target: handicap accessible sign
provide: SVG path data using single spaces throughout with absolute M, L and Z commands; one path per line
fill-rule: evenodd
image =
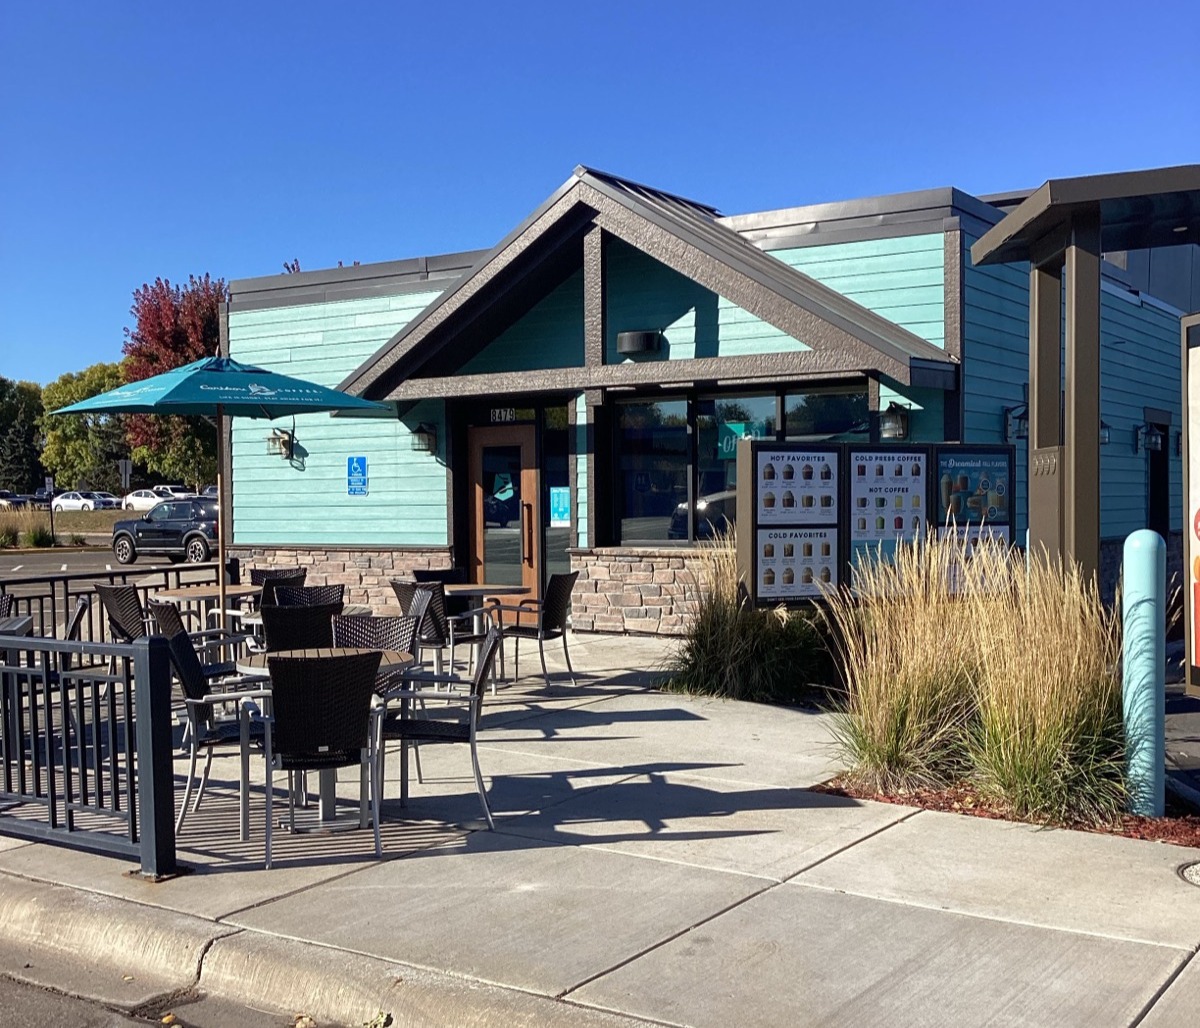
M 347 457 L 347 491 L 349 496 L 368 496 L 368 464 L 366 456 Z

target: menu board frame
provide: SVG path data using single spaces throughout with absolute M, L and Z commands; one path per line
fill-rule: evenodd
M 1016 471 L 1015 448 L 1002 444 L 982 444 L 893 442 L 815 443 L 742 438 L 737 445 L 737 526 L 738 567 L 750 602 L 759 606 L 806 605 L 821 601 L 824 587 L 852 584 L 854 558 L 869 549 L 886 560 L 896 545 L 895 517 L 904 516 L 903 538 L 913 539 L 912 518 L 919 517 L 918 538 L 944 534 L 948 526 L 947 511 L 942 509 L 938 469 L 951 460 L 967 474 L 969 488 L 959 489 L 959 510 L 982 510 L 984 525 L 997 464 L 1004 464 L 1006 518 L 984 534 L 1012 541 L 1012 498 Z M 859 456 L 885 463 L 881 490 L 855 484 Z M 872 520 L 885 515 L 885 527 L 864 537 L 856 528 L 860 499 L 868 497 Z M 959 534 L 980 534 L 980 517 L 956 520 Z M 982 481 L 969 470 L 973 460 L 981 471 L 990 469 Z M 829 477 L 821 477 L 821 465 L 829 464 Z M 806 463 L 813 468 L 811 479 L 803 476 Z M 794 498 L 785 506 L 783 500 L 789 488 Z M 877 507 L 879 495 L 887 499 L 886 508 Z M 776 464 L 769 478 L 763 474 L 770 463 Z M 910 474 L 914 463 L 922 469 L 918 476 Z M 903 499 L 903 511 L 896 507 L 897 496 Z M 979 503 L 969 504 L 971 495 L 978 495 Z M 814 497 L 810 505 L 804 502 L 805 494 Z M 894 473 L 897 464 L 903 468 L 901 476 Z M 793 473 L 784 477 L 789 462 Z M 821 581 L 827 567 L 828 581 Z M 774 494 L 768 503 L 764 493 Z

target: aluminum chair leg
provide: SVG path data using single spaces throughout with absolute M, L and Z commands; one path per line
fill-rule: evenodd
M 544 651 L 544 641 L 540 638 L 538 639 L 539 649 L 539 656 L 541 661 L 542 671 L 548 687 L 552 684 L 548 671 Z
M 562 638 L 565 659 L 573 687 L 577 685 L 577 683 L 571 662 L 567 645 L 567 633 L 564 628 Z
M 369 779 L 368 756 L 368 749 L 364 748 L 360 753 L 359 810 L 359 828 L 366 828 L 370 806 L 368 790 Z
M 520 637 L 517 635 L 514 639 L 514 682 L 519 680 L 519 653 Z
M 213 750 L 210 746 L 207 751 L 206 760 L 195 799 L 193 803 L 192 812 L 195 813 L 198 809 L 205 793 L 206 788 L 210 773 L 213 755 Z
M 194 745 L 191 749 L 189 768 L 183 801 L 178 814 L 175 829 L 178 836 L 185 818 L 195 778 L 198 753 L 197 749 Z
M 476 742 L 473 737 L 470 742 L 471 755 L 474 775 L 479 797 L 489 829 L 494 831 L 494 823 L 487 800 L 483 779 L 478 759 Z
M 264 753 L 266 760 L 266 817 L 265 830 L 264 865 L 266 869 L 270 869 L 272 861 L 273 786 L 273 757 L 270 727 L 268 724 L 264 742 Z
M 368 747 L 364 752 L 364 768 L 369 767 L 369 782 L 371 811 L 376 858 L 382 858 L 381 829 L 380 824 L 381 816 L 380 803 L 381 783 L 381 765 L 376 750 L 377 738 L 373 736 Z

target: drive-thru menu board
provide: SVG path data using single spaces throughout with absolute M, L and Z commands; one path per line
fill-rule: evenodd
M 1186 587 L 1184 591 L 1185 613 L 1184 621 L 1188 658 L 1186 662 L 1186 689 L 1191 696 L 1200 696 L 1200 313 L 1181 318 L 1181 330 L 1183 381 L 1183 409 L 1186 419 L 1186 428 L 1183 434 L 1184 505 L 1183 520 L 1185 573 Z
M 816 598 L 824 586 L 837 584 L 841 557 L 838 541 L 841 487 L 840 448 L 764 443 L 755 444 L 753 451 L 752 524 L 747 526 L 753 547 L 754 596 L 774 602 Z
M 819 524 L 837 521 L 839 488 L 838 459 L 840 455 L 835 451 L 783 451 L 773 449 L 759 451 L 757 458 L 757 520 L 759 525 L 778 524 Z
M 969 539 L 988 536 L 1009 541 L 1011 488 L 1013 484 L 1013 449 L 1006 446 L 943 444 L 822 444 L 741 438 L 737 443 L 737 494 L 736 514 L 739 573 L 752 602 L 768 604 L 819 599 L 826 590 L 847 580 L 848 569 L 873 559 L 889 559 L 900 542 L 919 542 L 932 529 L 944 526 L 948 515 Z
M 924 535 L 927 510 L 927 450 L 886 449 L 851 450 L 848 458 L 850 542 L 850 562 L 853 567 L 864 560 L 890 557 L 899 542 L 919 540 Z

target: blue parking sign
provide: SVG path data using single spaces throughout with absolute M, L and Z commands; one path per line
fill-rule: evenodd
M 347 491 L 349 496 L 368 496 L 368 464 L 366 456 L 347 457 Z

